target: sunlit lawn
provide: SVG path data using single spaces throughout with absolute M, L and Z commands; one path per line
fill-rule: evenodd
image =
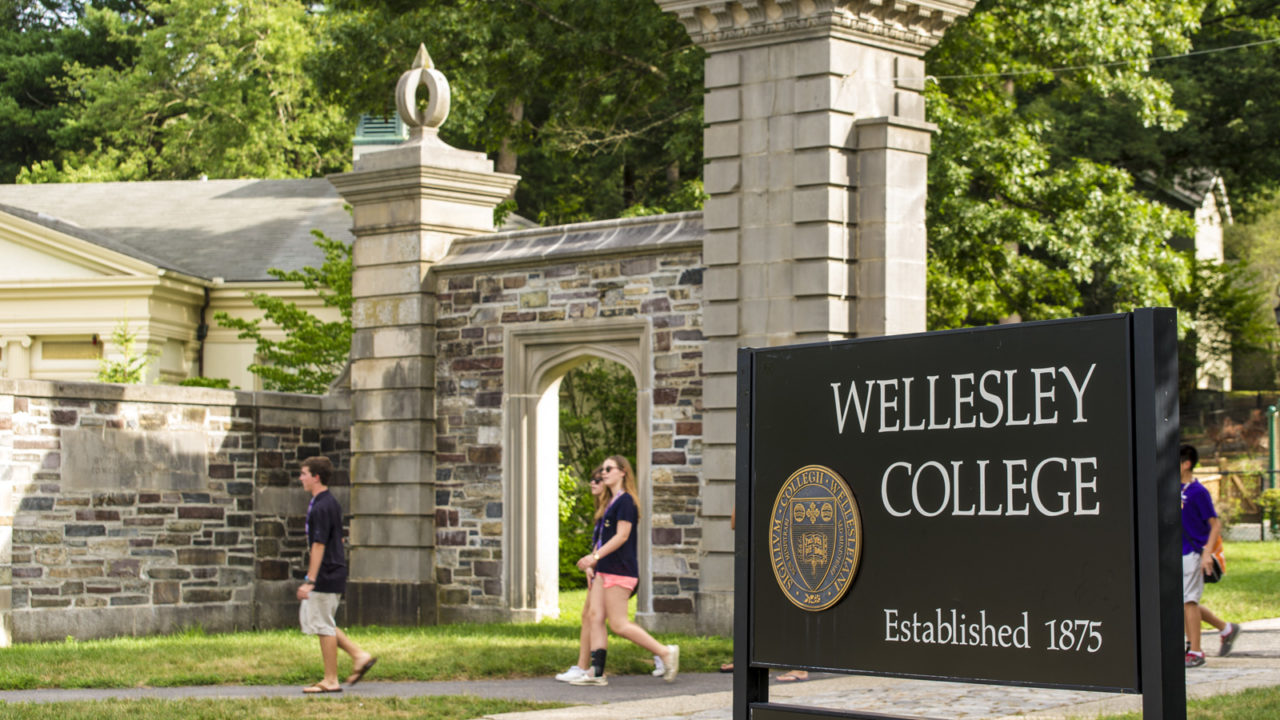
M 1227 570 L 1221 582 L 1207 585 L 1202 603 L 1225 620 L 1237 622 L 1280 616 L 1280 541 L 1224 543 Z
M 1187 720 L 1268 720 L 1280 717 L 1280 687 L 1267 687 L 1250 689 L 1237 694 L 1225 695 L 1190 701 L 1187 705 Z M 1130 714 L 1109 716 L 1098 720 L 1142 720 L 1141 713 L 1128 713 Z
M 3 650 L 5 662 L 0 664 L 0 689 L 171 686 L 213 684 L 310 684 L 323 674 L 317 640 L 293 630 L 206 634 L 197 629 L 170 636 L 17 645 Z M 561 618 L 533 624 L 466 624 L 412 628 L 390 627 L 349 627 L 350 637 L 380 659 L 369 680 L 438 680 L 549 676 L 576 662 L 581 608 L 586 592 L 561 592 Z M 680 643 L 682 671 L 710 671 L 731 655 L 732 641 L 726 637 L 657 636 L 661 641 Z M 609 658 L 611 672 L 618 674 L 643 673 L 652 669 L 652 656 L 628 642 L 612 637 Z M 347 657 L 340 653 L 340 676 L 350 672 Z
M 378 718 L 425 720 L 464 720 L 497 713 L 516 712 L 562 707 L 562 704 L 490 699 L 461 696 L 407 698 L 360 698 L 238 699 L 137 700 L 109 700 L 40 704 L 30 703 L 0 704 L 0 718 L 20 718 L 28 720 L 169 720 L 176 718 L 187 720 L 243 720 L 247 719 L 278 720 L 358 720 Z

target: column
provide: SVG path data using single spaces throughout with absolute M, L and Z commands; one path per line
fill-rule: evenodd
M 449 111 L 448 81 L 433 66 L 423 47 L 411 69 L 402 76 L 396 92 L 400 116 L 411 129 L 410 141 L 393 149 L 360 155 L 352 172 L 330 176 L 331 182 L 353 207 L 355 243 L 353 252 L 352 437 L 350 557 L 347 622 L 390 624 L 435 624 L 437 616 L 434 552 L 435 468 L 435 296 L 426 281 L 432 265 L 444 257 L 455 238 L 493 231 L 493 209 L 512 192 L 518 177 L 496 173 L 484 153 L 459 150 L 444 143 L 436 133 Z M 424 84 L 431 98 L 423 110 L 415 95 Z
M 742 0 L 735 2 L 656 0 L 679 18 L 695 42 L 706 48 L 705 161 L 705 337 L 703 543 L 697 612 L 699 633 L 732 632 L 733 541 L 728 522 L 735 499 L 736 349 L 925 330 L 925 172 L 931 126 L 924 122 L 922 57 L 951 23 L 972 9 L 973 0 L 922 0 L 911 2 L 876 0 Z

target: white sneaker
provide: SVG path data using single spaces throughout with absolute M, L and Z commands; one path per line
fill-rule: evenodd
M 575 679 L 587 674 L 588 672 L 575 665 L 567 669 L 565 672 L 555 675 L 555 680 L 568 683 L 573 681 Z
M 577 686 L 607 686 L 608 682 L 607 677 L 602 675 L 598 677 L 594 675 L 594 669 L 583 671 L 580 676 L 568 682 L 569 684 Z
M 668 645 L 668 655 L 669 659 L 665 664 L 663 677 L 666 682 L 673 682 L 677 675 L 679 667 L 679 645 Z
M 655 668 L 651 674 L 655 677 L 663 677 L 665 673 L 664 663 L 660 655 L 655 655 L 653 656 Z

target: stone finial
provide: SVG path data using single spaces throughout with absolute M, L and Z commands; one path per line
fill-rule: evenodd
M 401 75 L 397 85 L 396 102 L 399 115 L 405 124 L 419 133 L 419 128 L 435 129 L 441 126 L 447 117 L 450 109 L 450 89 L 446 77 L 436 69 L 423 43 L 410 69 Z M 416 97 L 417 89 L 420 84 L 426 85 L 430 94 L 426 110 L 419 110 Z

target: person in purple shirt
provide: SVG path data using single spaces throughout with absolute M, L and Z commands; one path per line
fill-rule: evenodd
M 1184 590 L 1184 624 L 1188 647 L 1185 657 L 1185 667 L 1190 668 L 1205 665 L 1204 653 L 1201 649 L 1201 624 L 1205 621 L 1220 631 L 1220 657 L 1228 654 L 1240 632 L 1239 624 L 1225 622 L 1200 603 L 1204 588 L 1204 574 L 1212 570 L 1213 561 L 1211 553 L 1221 533 L 1221 524 L 1209 492 L 1193 477 L 1192 470 L 1198 462 L 1198 452 L 1193 446 L 1184 444 L 1180 448 L 1180 467 L 1182 522 L 1182 567 Z

